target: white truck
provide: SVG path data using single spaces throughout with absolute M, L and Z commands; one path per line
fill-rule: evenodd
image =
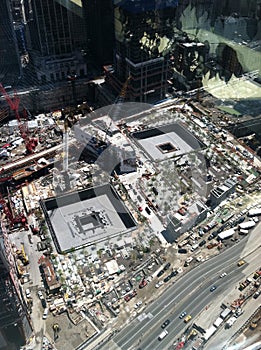
M 241 223 L 237 226 L 239 226 L 239 229 L 249 229 L 255 226 L 257 224 L 252 220 L 249 221 Z
M 237 318 L 233 316 L 231 317 L 230 317 L 226 323 L 226 328 L 229 328 L 236 322 Z
M 166 337 L 168 333 L 168 332 L 169 331 L 165 330 L 163 331 L 159 334 L 158 339 L 160 341 Z

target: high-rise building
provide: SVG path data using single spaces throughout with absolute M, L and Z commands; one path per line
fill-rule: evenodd
M 17 42 L 15 34 L 13 25 L 13 21 L 11 9 L 11 4 L 9 0 L 2 0 L 0 3 L 0 82 L 6 85 L 11 85 L 15 84 L 18 78 L 22 73 L 21 68 L 21 64 L 19 55 Z
M 114 35 L 113 12 L 113 0 L 93 0 L 91 1 L 83 0 L 82 3 L 87 26 L 88 49 L 88 53 L 91 55 L 91 59 L 98 65 L 102 66 L 106 64 L 111 64 L 113 60 Z
M 122 0 L 115 5 L 114 12 L 115 44 L 115 49 L 113 70 L 106 68 L 106 80 L 118 95 L 125 81 L 129 78 L 128 89 L 127 88 L 126 98 L 131 101 L 148 102 L 158 100 L 165 97 L 167 86 L 169 64 L 168 55 L 171 46 L 173 35 L 173 30 L 172 21 L 175 16 L 175 12 L 177 5 L 177 0 L 171 0 L 167 1 L 155 0 L 148 1 L 142 0 Z
M 84 48 L 85 32 L 84 20 L 75 13 L 55 0 L 31 0 L 33 20 L 29 22 L 31 45 L 31 52 L 33 55 L 36 72 L 38 80 L 42 83 L 54 82 L 64 80 L 69 76 L 73 74 L 82 77 L 87 74 L 86 64 L 82 52 Z
M 0 333 L 3 343 L 16 342 L 16 346 L 26 344 L 32 335 L 32 327 L 26 305 L 21 291 L 16 272 L 14 259 L 12 254 L 12 250 L 8 235 L 4 225 L 1 220 L 0 229 Z
M 22 69 L 26 68 L 27 67 L 29 63 L 28 46 L 27 39 L 28 39 L 26 34 L 27 30 L 27 23 L 30 19 L 30 14 L 25 12 L 25 2 L 20 0 L 11 0 L 12 17 L 13 21 L 13 26 L 17 42 L 17 45 L 21 63 Z

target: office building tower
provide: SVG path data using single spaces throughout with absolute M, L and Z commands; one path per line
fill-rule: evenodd
M 114 34 L 113 9 L 113 0 L 95 0 L 91 1 L 83 0 L 82 2 L 83 6 L 84 14 L 87 25 L 88 51 L 88 57 L 90 54 L 90 59 L 97 65 L 101 66 L 111 64 L 113 60 Z
M 128 86 L 126 94 L 126 99 L 139 102 L 150 102 L 162 99 L 165 97 L 167 86 L 169 63 L 168 55 L 173 38 L 173 27 L 172 23 L 177 5 L 177 0 L 168 1 L 150 0 L 152 1 L 139 0 L 135 1 L 127 0 L 122 0 L 115 5 L 114 12 L 115 42 L 115 49 L 113 69 L 105 67 L 106 79 L 116 94 L 119 94 L 125 81 L 129 78 Z
M 0 334 L 3 344 L 10 344 L 15 343 L 16 346 L 26 344 L 32 335 L 32 328 L 26 304 L 24 300 L 18 280 L 16 272 L 14 259 L 12 254 L 12 250 L 8 235 L 5 227 L 1 219 L 0 230 Z M 6 347 L 11 349 L 13 345 L 11 346 L 6 345 Z
M 26 68 L 27 67 L 29 63 L 28 46 L 27 39 L 28 41 L 27 32 L 27 23 L 30 19 L 30 17 L 29 13 L 26 13 L 25 8 L 26 10 L 25 4 L 30 4 L 20 0 L 11 0 L 12 17 L 13 21 L 13 26 L 16 38 L 18 50 L 20 58 L 22 69 Z M 23 71 L 25 74 L 24 69 Z
M 9 0 L 1 0 L 0 3 L 0 82 L 5 85 L 11 85 L 15 84 L 17 80 L 22 74 L 21 67 L 20 59 L 18 49 L 17 42 L 13 26 L 13 21 L 11 8 L 11 4 Z
M 31 51 L 33 55 L 36 72 L 38 80 L 42 83 L 54 82 L 67 79 L 68 76 L 72 76 L 84 77 L 87 73 L 85 61 L 81 51 L 84 45 L 84 35 L 79 37 L 79 31 L 84 31 L 84 20 L 55 0 L 31 0 L 33 20 L 29 22 L 31 45 Z

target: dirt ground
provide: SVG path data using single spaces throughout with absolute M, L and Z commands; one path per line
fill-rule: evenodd
M 54 317 L 51 315 L 47 318 L 48 321 L 46 325 L 46 332 L 49 339 L 53 341 L 54 339 L 53 324 L 58 323 L 60 330 L 58 333 L 58 337 L 54 343 L 57 350 L 73 350 L 78 347 L 81 343 L 85 341 L 90 337 L 96 332 L 90 323 L 85 319 L 77 325 L 74 325 L 69 319 L 66 313 Z
M 249 346 L 261 340 L 261 310 L 259 310 L 259 311 L 252 319 L 247 326 L 247 328 L 233 341 L 233 345 L 238 346 L 240 346 L 239 347 L 243 345 L 245 346 Z M 257 323 L 257 327 L 256 328 L 250 327 L 253 322 Z

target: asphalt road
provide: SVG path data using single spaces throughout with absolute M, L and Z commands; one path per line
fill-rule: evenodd
M 229 249 L 196 267 L 170 286 L 157 300 L 153 302 L 147 307 L 145 312 L 131 322 L 112 339 L 109 344 L 105 344 L 99 349 L 121 349 L 125 350 L 136 349 L 167 349 L 181 331 L 184 331 L 187 326 L 184 321 L 179 319 L 181 312 L 185 311 L 194 317 L 212 301 L 218 293 L 223 293 L 229 285 L 233 284 L 242 279 L 243 274 L 242 269 L 237 266 L 237 262 L 245 245 L 247 240 L 244 239 Z M 169 333 L 162 341 L 158 341 L 158 335 L 162 332 L 161 325 L 167 318 L 171 321 L 167 329 Z M 220 273 L 225 271 L 229 274 L 223 279 L 219 278 Z M 212 293 L 209 290 L 214 283 L 218 288 Z

